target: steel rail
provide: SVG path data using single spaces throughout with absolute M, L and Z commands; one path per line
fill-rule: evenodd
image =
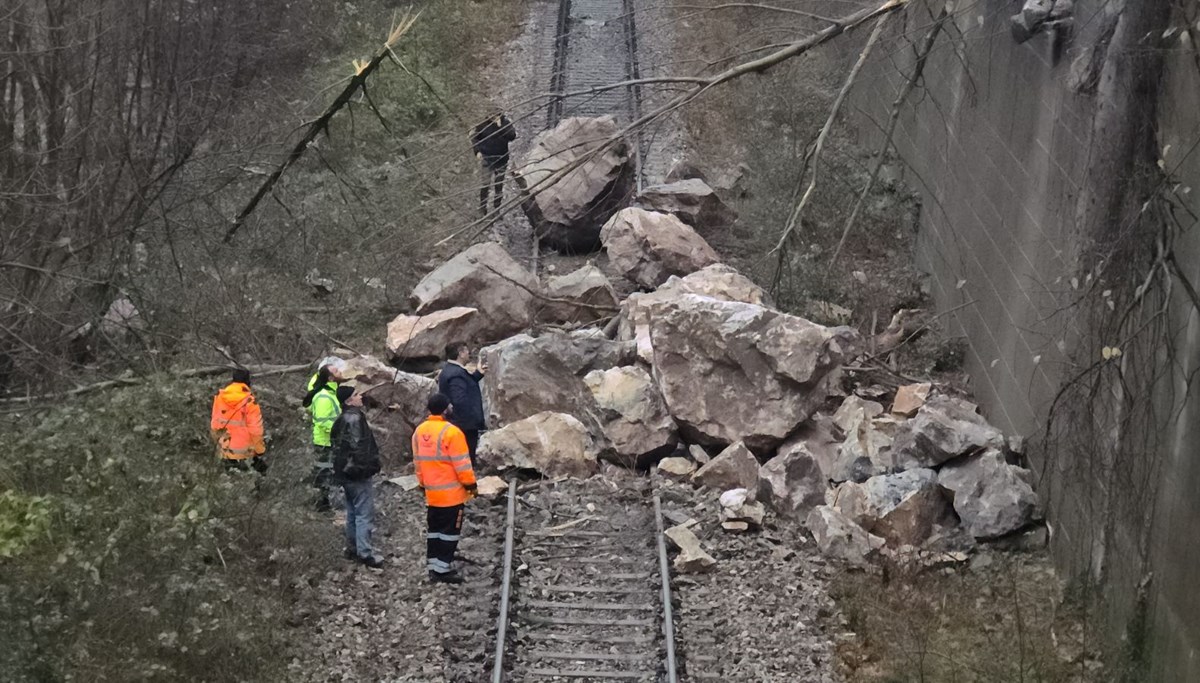
M 506 646 L 512 571 L 512 561 L 514 550 L 514 538 L 517 484 L 516 479 L 509 481 L 503 567 L 498 622 L 496 637 L 496 646 L 492 679 L 492 683 L 503 683 L 504 661 L 504 654 Z
M 670 578 L 660 497 L 656 491 L 653 499 L 655 515 L 656 533 L 659 560 L 662 597 L 663 632 L 666 652 L 666 683 L 677 683 L 673 615 L 670 585 Z

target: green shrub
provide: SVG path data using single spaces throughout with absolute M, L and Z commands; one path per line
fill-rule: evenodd
M 306 583 L 334 553 L 335 535 L 313 514 L 304 512 L 310 493 L 301 481 L 309 462 L 301 433 L 303 419 L 266 408 L 268 427 L 273 430 L 272 469 L 264 480 L 251 473 L 224 473 L 206 433 L 212 385 L 164 381 L 140 388 L 121 390 L 43 412 L 17 416 L 8 430 L 11 447 L 0 461 L 0 585 L 0 680 L 255 680 L 271 677 L 288 652 L 282 630 L 295 601 L 302 598 Z

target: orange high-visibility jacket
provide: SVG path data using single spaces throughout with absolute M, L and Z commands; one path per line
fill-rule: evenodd
M 222 389 L 214 398 L 210 426 L 221 457 L 234 460 L 246 459 L 265 452 L 264 433 L 261 412 L 248 386 L 242 383 L 234 382 Z
M 447 421 L 441 416 L 431 416 L 415 430 L 412 440 L 413 455 L 418 483 L 425 489 L 427 505 L 433 507 L 451 507 L 465 503 L 469 497 L 465 486 L 476 483 L 465 435 L 460 429 Z

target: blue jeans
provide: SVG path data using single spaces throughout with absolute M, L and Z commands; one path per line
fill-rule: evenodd
M 374 511 L 373 504 L 373 483 L 371 478 L 358 481 L 343 481 L 342 486 L 345 497 L 345 508 L 346 514 L 345 537 L 346 549 L 354 551 L 360 559 L 373 557 L 373 551 L 370 544 L 370 537 Z

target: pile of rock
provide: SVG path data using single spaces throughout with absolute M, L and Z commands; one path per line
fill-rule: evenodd
M 541 283 L 495 243 L 472 246 L 426 276 L 413 291 L 414 314 L 397 317 L 388 327 L 388 348 L 394 363 L 418 362 L 436 357 L 449 341 L 491 341 L 482 353 L 489 370 L 482 386 L 491 429 L 481 441 L 480 456 L 488 467 L 535 470 L 547 476 L 589 476 L 606 460 L 640 470 L 650 468 L 677 482 L 713 489 L 720 500 L 720 524 L 731 532 L 761 528 L 768 512 L 805 524 L 825 553 L 861 563 L 884 548 L 901 549 L 950 540 L 992 539 L 1020 529 L 1038 518 L 1038 502 L 1029 477 L 1000 434 L 967 401 L 919 383 L 891 392 L 868 386 L 847 396 L 841 365 L 860 354 L 860 334 L 850 327 L 827 327 L 775 309 L 765 291 L 720 260 L 696 228 L 713 230 L 734 219 L 702 181 L 691 179 L 646 191 L 636 207 L 619 207 L 607 194 L 624 182 L 621 144 L 580 165 L 554 157 L 556 148 L 585 149 L 567 143 L 571 130 L 600 150 L 612 122 L 570 119 L 540 142 L 520 174 L 529 185 L 570 167 L 565 187 L 525 202 L 542 238 L 578 250 L 595 239 L 606 248 L 610 265 L 642 290 L 619 302 L 603 272 L 591 265 Z M 380 394 L 399 391 L 395 380 L 371 391 Z M 571 322 L 573 329 L 545 330 L 548 322 Z M 690 551 L 688 563 L 706 565 L 703 557 Z

